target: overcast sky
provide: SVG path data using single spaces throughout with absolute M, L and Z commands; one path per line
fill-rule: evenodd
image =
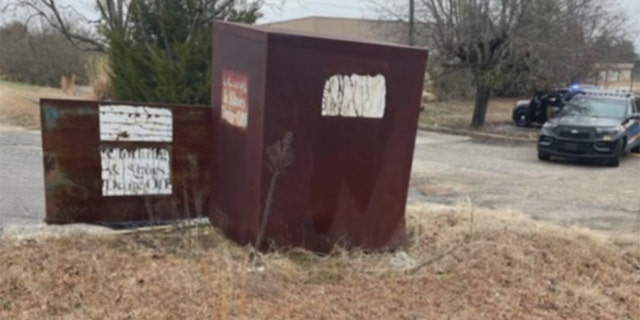
M 293 19 L 311 16 L 319 16 L 365 18 L 376 18 L 379 12 L 375 9 L 370 0 L 266 0 L 268 5 L 263 9 L 265 16 L 258 22 L 262 23 Z M 640 0 L 618 0 L 623 9 L 628 15 L 634 30 L 629 33 L 632 39 L 635 43 L 636 51 L 640 52 Z M 70 4 L 75 7 L 78 11 L 85 12 L 93 11 L 93 1 L 87 0 L 59 0 Z M 0 23 L 5 22 L 11 19 L 5 12 L 0 17 Z M 0 0 L 0 7 L 5 3 L 11 0 Z M 387 1 L 381 0 L 376 1 L 380 3 L 384 3 Z M 615 0 L 605 0 L 613 2 Z
M 265 16 L 260 22 L 272 22 L 300 18 L 308 16 L 321 16 L 344 17 L 350 17 L 361 18 L 370 15 L 370 7 L 367 0 L 273 0 L 266 0 L 268 5 L 265 11 Z
M 265 10 L 265 17 L 259 22 L 272 22 L 300 18 L 308 16 L 330 16 L 334 17 L 375 18 L 378 13 L 368 0 L 286 0 L 283 5 L 268 6 Z M 640 0 L 618 0 L 623 9 L 628 15 L 631 23 L 634 29 L 630 32 L 630 36 L 635 43 L 636 51 L 640 53 Z M 281 4 L 283 0 L 267 0 L 267 3 L 274 4 Z

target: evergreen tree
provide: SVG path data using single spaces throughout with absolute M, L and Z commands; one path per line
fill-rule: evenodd
M 188 0 L 140 0 L 131 2 L 128 14 L 129 20 L 126 28 L 103 31 L 109 45 L 107 51 L 110 63 L 112 91 L 116 99 L 129 101 L 198 104 L 210 104 L 210 73 L 212 26 L 213 19 L 247 23 L 254 23 L 260 16 L 260 2 Z

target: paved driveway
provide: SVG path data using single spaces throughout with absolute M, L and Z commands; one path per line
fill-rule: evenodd
M 630 154 L 623 158 L 619 168 L 612 168 L 587 162 L 542 162 L 537 159 L 535 144 L 497 144 L 475 142 L 470 138 L 436 134 L 428 132 L 419 132 L 413 166 L 412 185 L 414 198 L 418 196 L 425 201 L 446 204 L 465 204 L 470 200 L 474 206 L 521 211 L 535 219 L 548 220 L 565 226 L 575 225 L 604 230 L 640 232 L 640 155 Z
M 0 126 L 0 224 L 35 224 L 43 221 L 45 212 L 44 197 L 43 166 L 42 161 L 41 140 L 39 131 L 28 131 L 17 128 Z

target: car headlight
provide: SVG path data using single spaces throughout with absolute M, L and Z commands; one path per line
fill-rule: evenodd
M 606 127 L 596 128 L 596 130 L 597 134 L 602 135 L 616 135 L 622 132 L 625 129 L 621 126 L 618 126 L 614 127 Z
M 615 139 L 613 138 L 625 130 L 624 129 L 621 125 L 614 127 L 606 127 L 596 128 L 596 133 L 601 137 L 603 141 L 611 141 Z
M 542 132 L 550 132 L 559 125 L 549 122 L 545 122 L 541 129 Z

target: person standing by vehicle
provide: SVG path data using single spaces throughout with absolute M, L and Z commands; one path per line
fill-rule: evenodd
M 534 122 L 543 123 L 547 121 L 547 109 L 550 103 L 550 99 L 548 91 L 536 91 L 530 103 L 529 112 L 529 118 Z

